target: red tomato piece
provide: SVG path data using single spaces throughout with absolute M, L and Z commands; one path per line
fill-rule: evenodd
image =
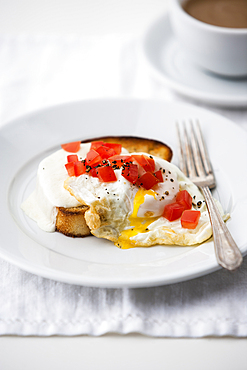
M 140 177 L 136 183 L 141 186 L 147 190 L 151 189 L 154 185 L 155 185 L 160 181 L 150 172 L 146 172 Z
M 134 154 L 132 155 L 132 159 L 136 161 L 139 165 L 143 167 L 143 166 L 147 165 L 147 161 L 145 159 L 144 155 Z
M 110 182 L 117 181 L 117 179 L 114 171 L 111 166 L 105 166 L 97 168 L 97 172 L 99 180 L 99 181 L 104 182 Z
M 176 196 L 176 202 L 179 203 L 183 205 L 185 210 L 187 210 L 191 209 L 192 205 L 192 198 L 190 194 L 189 194 L 187 190 L 181 190 L 183 191 L 179 191 Z
M 112 156 L 116 154 L 116 153 L 114 149 L 103 146 L 101 146 L 96 149 L 95 149 L 100 155 L 102 159 L 107 159 Z
M 148 157 L 143 155 L 132 155 L 132 158 L 147 172 L 153 172 L 155 167 L 155 163 L 153 159 L 153 158 Z
M 185 210 L 182 215 L 181 220 L 181 224 L 183 228 L 191 229 L 195 229 L 198 224 L 200 217 L 201 214 L 200 211 L 192 210 Z
M 131 156 L 127 155 L 115 155 L 108 158 L 108 159 L 110 163 L 112 166 L 116 166 L 120 167 L 124 164 L 130 161 L 131 160 Z
M 64 151 L 75 153 L 79 151 L 81 142 L 80 141 L 76 141 L 76 142 L 67 143 L 65 144 L 61 144 L 62 149 L 66 150 Z
M 68 155 L 67 157 L 67 161 L 70 162 L 77 162 L 78 161 L 78 157 L 75 153 L 74 155 Z
M 91 168 L 91 171 L 90 169 L 89 174 L 93 177 L 98 177 L 97 169 L 95 168 Z
M 175 202 L 176 203 L 171 203 L 166 205 L 164 208 L 163 217 L 165 217 L 169 222 L 179 219 L 184 211 L 184 206 L 180 204 Z
M 148 156 L 144 156 L 145 158 L 148 162 L 151 167 L 152 171 L 152 173 L 155 169 L 155 162 L 153 158 L 154 157 Z
M 90 150 L 93 149 L 95 150 L 99 148 L 99 147 L 104 145 L 104 142 L 102 141 L 94 141 L 90 143 L 92 144 L 91 145 Z
M 127 164 L 122 171 L 122 176 L 130 182 L 134 184 L 135 184 L 138 178 L 138 166 L 135 164 Z
M 116 155 L 119 155 L 120 154 L 122 150 L 122 146 L 121 144 L 113 143 L 104 143 L 104 146 L 110 148 L 114 150 Z
M 91 166 L 99 164 L 102 160 L 102 159 L 99 153 L 93 149 L 91 150 L 87 153 L 86 159 L 86 163 Z
M 74 165 L 74 163 L 72 162 L 68 162 L 70 163 L 65 164 L 65 166 L 69 176 L 72 177 L 70 176 L 75 176 Z
M 74 168 L 75 176 L 79 176 L 85 173 L 86 173 L 86 166 L 85 162 L 79 161 L 75 162 L 74 163 Z
M 154 174 L 157 178 L 159 181 L 160 182 L 164 182 L 163 179 L 162 171 L 160 170 L 156 171 Z

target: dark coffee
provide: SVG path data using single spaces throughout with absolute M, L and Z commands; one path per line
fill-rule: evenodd
M 205 23 L 213 25 L 222 27 L 237 28 L 247 28 L 247 0 L 188 0 L 183 3 L 183 7 L 186 12 L 193 17 Z

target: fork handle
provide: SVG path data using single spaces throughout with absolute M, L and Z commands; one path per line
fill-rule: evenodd
M 240 251 L 234 240 L 231 235 L 215 203 L 210 190 L 208 186 L 202 186 L 201 189 L 204 195 L 210 218 L 213 232 L 214 242 L 215 251 L 217 260 L 220 265 L 226 269 L 231 270 L 235 270 L 241 264 L 243 259 Z

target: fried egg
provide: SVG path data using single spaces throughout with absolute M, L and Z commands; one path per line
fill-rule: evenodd
M 159 183 L 149 190 L 137 186 L 128 181 L 121 175 L 122 169 L 114 169 L 117 181 L 111 182 L 100 182 L 98 178 L 83 174 L 77 177 L 73 176 L 66 179 L 64 183 L 64 188 L 81 204 L 89 205 L 89 210 L 85 212 L 85 219 L 90 229 L 92 234 L 99 238 L 107 239 L 113 242 L 117 246 L 124 249 L 136 247 L 147 247 L 155 245 L 195 245 L 203 242 L 211 237 L 212 231 L 208 213 L 204 198 L 198 187 L 191 182 L 176 166 L 166 161 L 156 157 L 153 157 L 155 161 L 155 171 L 162 170 L 163 182 Z M 180 219 L 171 222 L 162 216 L 165 205 L 174 202 L 177 194 L 179 190 L 187 190 L 193 200 L 192 209 L 199 210 L 201 214 L 199 222 L 195 229 L 190 229 L 182 228 Z M 224 215 L 221 205 L 217 201 L 217 205 L 222 215 Z

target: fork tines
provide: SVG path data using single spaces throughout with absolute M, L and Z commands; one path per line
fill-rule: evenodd
M 208 183 L 210 180 L 209 187 L 213 188 L 215 184 L 212 167 L 209 158 L 205 143 L 202 134 L 199 122 L 198 120 L 194 121 L 190 120 L 188 125 L 184 122 L 181 123 L 182 129 L 180 129 L 180 125 L 176 122 L 179 147 L 179 157 L 180 167 L 183 172 L 194 182 L 200 186 L 203 186 L 205 181 Z M 189 124 L 189 130 L 186 128 Z

